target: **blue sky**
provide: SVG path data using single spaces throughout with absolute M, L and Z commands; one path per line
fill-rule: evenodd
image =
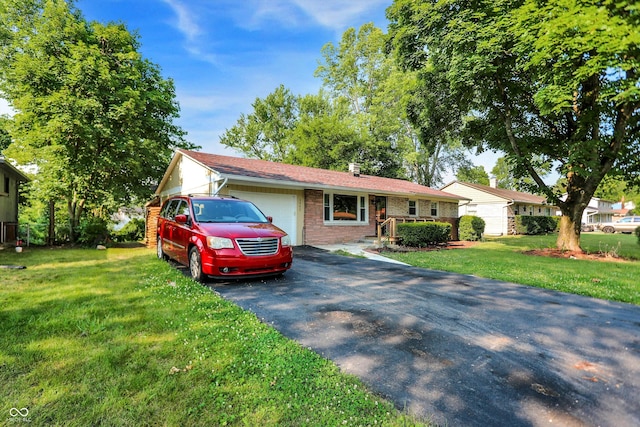
M 181 109 L 181 117 L 178 122 L 188 133 L 187 138 L 201 147 L 204 152 L 237 155 L 219 144 L 219 136 L 235 124 L 241 113 L 252 112 L 251 103 L 258 97 L 263 98 L 282 83 L 295 94 L 317 93 L 321 80 L 314 77 L 322 46 L 328 42 L 337 43 L 346 29 L 371 22 L 386 30 L 385 9 L 391 4 L 389 0 L 136 0 L 77 0 L 77 6 L 88 20 L 124 22 L 130 31 L 138 31 L 142 45 L 141 50 L 144 57 L 159 65 L 165 78 L 170 77 L 175 81 L 177 96 Z
M 163 76 L 174 80 L 181 111 L 178 123 L 187 133 L 187 139 L 200 146 L 204 152 L 232 155 L 240 154 L 219 144 L 219 136 L 235 124 L 241 113 L 251 113 L 251 104 L 257 97 L 264 98 L 281 83 L 295 94 L 317 93 L 322 81 L 313 75 L 321 56 L 320 52 L 323 45 L 331 41 L 337 45 L 344 31 L 351 27 L 358 29 L 363 23 L 372 22 L 386 32 L 388 23 L 384 13 L 393 0 L 114 0 L 76 0 L 76 4 L 87 20 L 103 22 L 124 22 L 130 31 L 135 31 L 140 35 L 141 52 L 145 58 L 160 66 Z M 488 173 L 495 163 L 496 155 L 491 153 L 471 157 L 473 162 L 484 166 Z M 0 103 L 0 113 L 7 112 L 7 105 Z

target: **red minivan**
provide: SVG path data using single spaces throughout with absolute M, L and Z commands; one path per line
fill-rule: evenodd
M 162 259 L 170 258 L 188 267 L 193 279 L 203 282 L 208 276 L 216 278 L 235 277 L 256 277 L 282 274 L 291 267 L 293 256 L 290 238 L 286 233 L 274 225 L 253 203 L 231 197 L 219 197 L 175 196 L 164 202 L 158 221 L 157 256 Z

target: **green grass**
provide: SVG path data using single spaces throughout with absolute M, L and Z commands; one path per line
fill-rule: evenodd
M 0 270 L 0 422 L 30 421 L 30 426 L 55 425 L 76 426 L 99 425 L 137 426 L 144 425 L 285 425 L 337 426 L 342 425 L 415 425 L 419 422 L 395 410 L 390 403 L 371 393 L 357 378 L 343 374 L 334 364 L 283 336 L 247 312 L 187 278 L 145 249 L 71 250 L 29 249 L 21 254 L 6 250 L 0 252 L 0 264 L 19 264 L 28 266 L 25 270 Z M 11 408 L 28 408 L 28 418 L 10 417 Z
M 555 290 L 609 300 L 625 302 L 640 305 L 640 247 L 635 236 L 618 234 L 610 235 L 599 233 L 586 233 L 582 235 L 581 243 L 584 250 L 590 253 L 600 252 L 614 254 L 631 260 L 626 262 L 581 260 L 525 255 L 523 251 L 551 248 L 555 247 L 556 236 L 512 236 L 488 239 L 471 248 L 451 250 L 398 253 L 386 252 L 385 256 L 416 266 L 433 269 L 466 274 Z
M 331 253 L 338 255 L 350 257 L 355 258 L 359 258 L 363 259 L 367 258 L 363 255 L 354 254 L 350 252 L 340 249 L 338 250 L 332 251 Z

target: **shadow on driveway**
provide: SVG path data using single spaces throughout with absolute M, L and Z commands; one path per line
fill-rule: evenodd
M 225 298 L 252 312 L 290 338 L 334 361 L 345 372 L 358 376 L 375 391 L 414 415 L 448 426 L 585 426 L 628 426 L 640 424 L 640 307 L 468 276 L 334 255 L 312 247 L 296 247 L 294 266 L 283 278 L 207 284 Z

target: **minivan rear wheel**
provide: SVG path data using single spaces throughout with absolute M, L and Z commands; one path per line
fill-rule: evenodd
M 202 270 L 201 257 L 197 247 L 192 247 L 189 253 L 189 268 L 191 276 L 195 281 L 202 282 L 204 281 L 204 276 Z
M 168 258 L 166 254 L 164 252 L 162 246 L 162 240 L 160 236 L 157 236 L 157 257 L 162 260 L 167 260 Z

